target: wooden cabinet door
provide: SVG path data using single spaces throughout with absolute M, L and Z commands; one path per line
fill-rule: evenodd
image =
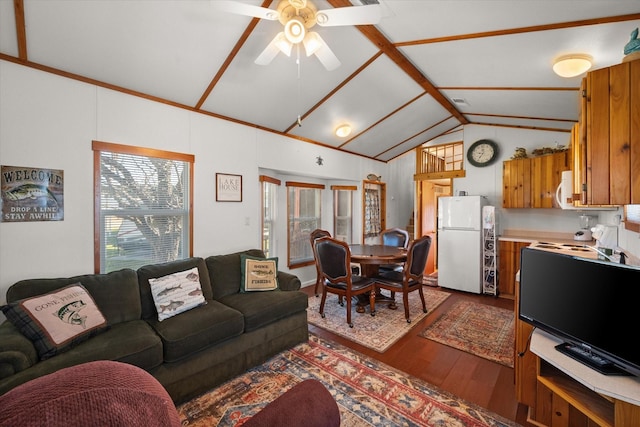
M 584 162 L 586 174 L 586 193 L 583 202 L 589 205 L 621 205 L 635 203 L 640 203 L 640 178 L 637 173 L 640 166 L 640 62 L 632 61 L 588 73 L 586 80 L 586 114 L 582 115 L 586 118 L 586 158 Z
M 516 159 L 503 162 L 503 208 L 528 208 L 532 207 L 531 200 L 531 158 L 525 158 L 523 159 Z
M 569 162 L 570 158 L 568 150 L 562 152 L 530 158 L 512 160 L 503 162 L 503 208 L 547 208 L 558 207 L 555 198 L 555 192 L 561 180 L 561 172 L 571 168 Z

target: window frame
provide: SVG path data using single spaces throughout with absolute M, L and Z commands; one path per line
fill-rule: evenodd
M 261 247 L 266 257 L 272 257 L 276 256 L 277 250 L 276 242 L 277 226 L 277 215 L 278 193 L 277 189 L 281 184 L 281 180 L 265 175 L 260 175 L 259 179 L 261 186 Z M 268 207 L 266 204 L 267 189 L 267 185 L 274 185 L 273 193 L 274 195 L 270 211 L 271 213 L 271 220 L 267 222 L 271 224 L 269 236 L 265 239 L 265 219 Z
M 188 244 L 186 249 L 183 253 L 183 258 L 187 258 L 193 256 L 193 189 L 195 156 L 193 155 L 168 151 L 99 141 L 92 141 L 92 149 L 94 152 L 94 174 L 93 178 L 94 188 L 94 271 L 97 275 L 101 273 L 102 248 L 101 229 L 101 219 L 102 215 L 101 204 L 101 153 L 106 152 L 169 160 L 181 161 L 187 163 L 189 167 L 188 174 L 188 187 L 186 195 L 188 198 L 186 205 L 188 211 L 186 217 L 188 221 L 187 227 Z
M 338 215 L 340 206 L 339 205 L 339 193 L 343 191 L 349 193 L 349 202 L 350 202 L 348 219 L 349 223 L 349 235 L 346 236 L 346 242 L 350 244 L 353 243 L 353 223 L 354 201 L 354 197 L 353 192 L 358 190 L 358 186 L 334 185 L 330 187 L 333 192 L 333 202 L 334 206 L 333 213 L 333 234 L 337 240 L 339 238 L 338 229 L 339 222 L 340 217 Z
M 325 189 L 325 185 L 291 181 L 286 181 L 287 193 L 287 228 L 286 232 L 287 236 L 287 264 L 289 269 L 299 268 L 314 264 L 313 253 L 312 255 L 309 233 L 314 230 L 309 230 L 305 240 L 304 236 L 299 241 L 309 245 L 309 259 L 305 259 L 299 262 L 292 262 L 291 257 L 292 252 L 291 231 L 292 227 L 291 220 L 292 219 L 291 212 L 292 207 L 290 203 L 290 191 L 293 189 L 313 189 L 320 190 L 320 192 L 318 199 L 318 213 L 316 227 L 314 228 L 321 228 L 322 220 L 322 193 L 321 191 Z M 299 202 L 299 198 L 295 200 Z

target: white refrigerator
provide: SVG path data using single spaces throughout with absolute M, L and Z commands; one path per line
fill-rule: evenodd
M 455 197 L 442 197 L 438 198 L 437 262 L 439 286 L 478 294 L 482 292 L 483 279 L 482 262 L 483 257 L 482 252 L 483 230 L 482 211 L 488 200 L 483 196 L 457 196 Z

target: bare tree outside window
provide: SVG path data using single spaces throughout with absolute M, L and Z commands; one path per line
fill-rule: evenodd
M 122 146 L 98 143 L 99 187 L 98 201 L 100 207 L 97 220 L 98 243 L 100 249 L 99 272 L 107 272 L 125 268 L 138 268 L 142 265 L 172 261 L 190 256 L 190 214 L 191 162 L 170 154 L 147 149 L 144 153 L 123 152 Z

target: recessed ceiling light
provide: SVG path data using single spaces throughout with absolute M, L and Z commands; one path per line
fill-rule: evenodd
M 336 129 L 335 134 L 339 137 L 343 138 L 348 136 L 351 132 L 351 126 L 347 124 L 343 124 Z

